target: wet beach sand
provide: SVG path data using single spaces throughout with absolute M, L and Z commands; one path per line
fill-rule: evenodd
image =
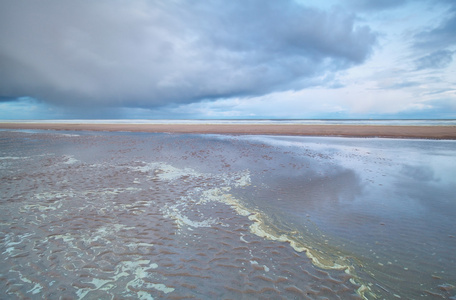
M 233 193 L 247 188 L 251 185 L 249 172 L 237 162 L 240 148 L 227 145 L 223 142 L 193 135 L 183 135 L 91 132 L 83 134 L 50 131 L 35 133 L 0 131 L 0 268 L 0 294 L 11 298 L 76 299 L 270 299 L 361 299 L 356 292 L 360 287 L 344 269 L 330 270 L 316 268 L 304 252 L 297 252 L 285 242 L 275 242 L 264 238 L 260 228 L 254 234 L 251 227 L 257 214 L 243 206 Z
M 88 125 L 80 130 L 64 131 L 70 124 L 49 124 L 58 130 L 0 130 L 0 293 L 8 298 L 136 299 L 456 299 L 456 271 L 453 267 L 456 250 L 455 189 L 456 149 L 454 140 L 354 138 L 240 134 L 196 134 L 195 126 L 179 125 L 192 132 L 168 134 L 170 125 L 161 126 L 165 133 L 121 132 L 132 125 L 118 125 L 116 133 L 92 130 L 113 130 L 111 125 Z M 226 126 L 203 125 L 202 128 L 221 128 Z M 255 128 L 238 124 L 232 127 Z
M 451 139 L 456 139 L 456 126 L 394 126 L 372 125 L 291 125 L 287 124 L 279 125 L 255 124 L 202 124 L 113 124 L 67 123 L 24 123 L 14 122 L 10 123 L 4 122 L 0 122 L 0 128 L 7 129 L 35 129 L 58 130 L 112 131 L 142 132 L 163 133 L 188 133 L 221 134 L 231 134 L 242 135 L 246 134 L 263 135 L 318 136 L 372 137 L 399 138 Z

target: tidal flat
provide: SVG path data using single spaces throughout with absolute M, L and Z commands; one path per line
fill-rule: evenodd
M 146 299 L 168 298 L 175 299 L 400 299 L 456 299 L 456 218 L 456 141 L 442 140 L 242 135 L 145 133 L 24 130 L 0 130 L 0 290 L 2 295 L 13 298 Z

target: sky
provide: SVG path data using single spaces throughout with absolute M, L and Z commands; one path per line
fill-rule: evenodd
M 58 0 L 18 1 L 0 0 L 0 119 L 276 119 L 456 119 L 456 0 L 209 0 Z

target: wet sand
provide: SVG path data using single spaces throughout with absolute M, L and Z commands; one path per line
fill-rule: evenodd
M 118 299 L 349 299 L 358 300 L 362 298 L 354 292 L 360 287 L 345 270 L 326 270 L 315 267 L 304 252 L 296 252 L 284 242 L 266 239 L 251 232 L 252 221 L 247 211 L 236 205 L 241 201 L 234 196 L 235 191 L 250 188 L 250 176 L 248 170 L 225 165 L 234 149 L 218 141 L 195 136 L 111 134 L 107 133 L 91 135 L 9 132 L 2 131 L 0 135 L 0 222 L 0 293 L 7 298 L 24 299 Z M 193 166 L 202 166 L 200 171 Z
M 245 134 L 264 135 L 282 135 L 305 136 L 333 136 L 356 137 L 411 138 L 438 139 L 456 139 L 456 126 L 394 126 L 372 125 L 293 125 L 235 124 L 101 124 L 79 123 L 68 124 L 44 123 L 4 123 L 0 122 L 0 128 L 5 129 L 33 129 L 82 131 L 117 131 L 140 132 L 171 133 L 191 133 L 247 135 Z
M 119 132 L 85 132 L 0 130 L 0 208 L 4 213 L 0 215 L 0 292 L 13 298 L 163 299 L 396 299 L 452 299 L 456 297 L 454 261 L 456 202 L 452 201 L 456 184 L 454 174 L 455 140 L 379 139 L 249 135 L 145 134 Z

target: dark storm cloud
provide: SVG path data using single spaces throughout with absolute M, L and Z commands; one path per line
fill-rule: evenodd
M 100 1 L 1 1 L 0 6 L 0 97 L 13 97 L 30 96 L 50 103 L 76 106 L 89 104 L 102 106 L 151 107 L 172 103 L 188 103 L 205 99 L 235 96 L 259 95 L 273 91 L 298 88 L 314 77 L 362 63 L 372 50 L 376 37 L 368 27 L 359 27 L 354 24 L 355 16 L 336 11 L 326 12 L 300 6 L 292 1 L 262 1 L 258 0 L 240 1 Z
M 17 99 L 16 97 L 6 96 L 0 96 L 0 102 L 9 102 L 16 101 Z
M 452 61 L 452 57 L 454 53 L 453 51 L 445 50 L 440 50 L 433 52 L 430 54 L 420 58 L 416 61 L 416 65 L 418 70 L 425 69 L 441 69 L 446 67 L 450 65 Z

